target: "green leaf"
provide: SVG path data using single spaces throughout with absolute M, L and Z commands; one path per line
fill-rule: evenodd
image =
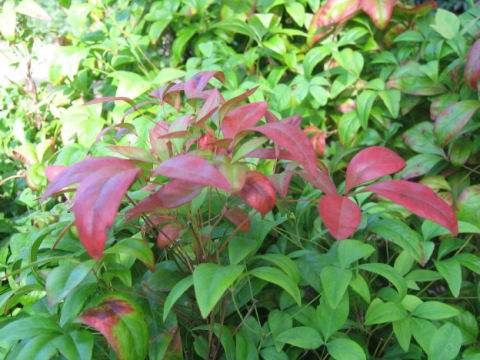
M 151 83 L 143 78 L 143 77 L 135 73 L 126 71 L 116 71 L 109 74 L 109 76 L 113 77 L 117 85 L 116 96 L 127 97 L 133 99 L 137 97 L 145 92 L 150 89 Z
M 164 308 L 163 317 L 163 321 L 165 322 L 170 311 L 172 307 L 175 303 L 185 292 L 187 290 L 193 285 L 193 276 L 190 275 L 176 283 L 169 293 L 165 301 Z
M 154 85 L 162 85 L 166 83 L 170 82 L 173 80 L 181 78 L 185 76 L 185 71 L 175 68 L 168 68 L 168 67 L 160 70 L 157 74 L 153 81 Z
M 120 241 L 113 246 L 104 251 L 104 254 L 123 254 L 135 257 L 142 262 L 152 271 L 154 271 L 155 265 L 155 261 L 153 252 L 149 246 L 147 242 L 142 239 L 132 237 Z
M 345 338 L 337 338 L 327 343 L 327 349 L 329 354 L 336 360 L 366 360 L 366 356 L 361 346 L 353 340 Z
M 185 48 L 188 42 L 198 31 L 198 26 L 187 26 L 189 27 L 184 27 L 176 33 L 175 40 L 172 45 L 172 55 L 170 58 L 170 67 L 176 67 L 180 62 Z
M 24 345 L 16 356 L 19 359 L 40 360 L 49 359 L 56 353 L 56 349 L 54 345 L 54 341 L 56 340 L 59 335 L 50 333 L 35 336 Z
M 149 340 L 147 325 L 143 314 L 139 306 L 131 300 L 122 295 L 115 294 L 105 298 L 96 306 L 84 312 L 79 318 L 80 321 L 96 329 L 102 333 L 108 341 L 120 359 L 125 360 L 136 360 L 145 358 L 148 350 L 148 338 Z
M 406 166 L 397 176 L 403 179 L 408 179 L 424 175 L 429 173 L 437 164 L 441 162 L 444 158 L 438 155 L 428 154 L 420 154 L 410 157 L 406 162 Z
M 285 272 L 285 274 L 289 276 L 297 284 L 300 280 L 300 273 L 296 264 L 294 261 L 285 255 L 281 254 L 275 254 L 272 253 L 268 254 L 260 255 L 253 258 L 256 259 L 261 259 L 269 262 L 275 265 Z
M 193 282 L 195 294 L 202 318 L 206 318 L 210 312 L 226 291 L 242 273 L 244 269 L 244 267 L 240 265 L 230 265 L 224 266 L 211 263 L 202 263 L 195 268 L 193 275 Z
M 448 260 L 436 261 L 434 263 L 437 270 L 447 282 L 448 286 L 454 297 L 459 297 L 462 281 L 462 273 L 460 263 L 454 259 L 446 259 Z
M 81 283 L 90 272 L 96 262 L 94 259 L 79 263 L 75 263 L 69 262 L 55 268 L 48 275 L 46 282 L 46 289 L 50 305 L 52 306 L 58 303 L 62 300 L 75 288 Z
M 450 320 L 454 324 L 461 330 L 463 339 L 463 345 L 472 344 L 476 342 L 479 334 L 479 326 L 477 321 L 474 315 L 467 311 L 462 311 L 459 315 Z
M 430 26 L 437 31 L 440 35 L 446 39 L 451 39 L 455 37 L 459 33 L 460 27 L 460 20 L 455 14 L 441 8 L 437 10 L 435 18 L 435 23 Z
M 345 268 L 349 266 L 354 262 L 360 259 L 365 258 L 371 255 L 375 250 L 371 245 L 362 242 L 358 240 L 348 239 L 338 242 L 338 247 L 337 254 L 339 261 L 340 267 Z
M 283 288 L 287 293 L 291 295 L 298 305 L 300 306 L 301 302 L 301 298 L 300 291 L 298 287 L 295 282 L 282 271 L 272 267 L 259 267 L 250 271 L 251 275 L 266 281 L 277 285 Z
M 359 266 L 360 269 L 375 273 L 385 278 L 393 284 L 396 288 L 398 292 L 399 298 L 402 299 L 406 295 L 407 291 L 407 287 L 405 279 L 392 267 L 386 264 L 378 263 L 371 263 L 367 264 L 363 264 Z
M 258 359 L 258 354 L 257 349 L 253 340 L 246 331 L 240 330 L 242 331 L 237 332 L 235 338 L 235 359 Z
M 410 318 L 406 318 L 399 320 L 392 323 L 394 333 L 401 348 L 406 352 L 408 352 L 412 335 L 410 325 Z
M 391 302 L 384 302 L 378 298 L 374 299 L 367 310 L 365 317 L 365 325 L 372 325 L 377 324 L 397 321 L 406 318 L 407 314 L 405 310 L 400 304 Z
M 320 330 L 323 335 L 324 339 L 327 340 L 337 331 L 344 325 L 348 318 L 349 312 L 349 298 L 347 291 L 344 296 L 336 308 L 331 307 L 325 296 L 320 297 L 320 303 L 316 310 L 317 317 L 319 318 Z
M 432 320 L 437 320 L 450 318 L 458 315 L 459 311 L 450 305 L 437 301 L 428 301 L 423 303 L 416 307 L 412 314 L 413 315 L 420 318 Z
M 30 316 L 25 318 L 17 319 L 4 325 L 0 330 L 0 338 L 5 341 L 19 340 L 47 333 L 61 333 L 62 330 L 54 321 L 47 317 L 35 315 L 36 316 Z
M 356 110 L 362 126 L 365 130 L 368 125 L 368 121 L 372 107 L 377 95 L 376 91 L 366 90 L 368 91 L 362 91 L 357 98 L 357 108 Z
M 63 355 L 69 360 L 86 360 L 91 359 L 93 347 L 93 335 L 87 331 L 83 330 L 77 331 L 70 331 L 63 335 L 56 337 L 53 341 L 54 345 L 60 352 Z
M 285 8 L 287 12 L 292 18 L 298 26 L 303 27 L 303 26 L 305 22 L 305 6 L 298 2 L 290 2 L 286 4 Z
M 457 326 L 450 323 L 446 323 L 441 327 L 434 333 L 430 343 L 428 354 L 430 360 L 451 360 L 456 358 L 460 350 L 462 343 L 462 336 L 460 331 Z
M 399 90 L 395 89 L 386 89 L 388 90 L 383 90 L 378 92 L 378 94 L 384 103 L 391 115 L 394 119 L 398 118 L 400 109 L 401 92 Z
M 412 317 L 411 320 L 411 328 L 412 334 L 417 343 L 420 345 L 424 351 L 428 353 L 430 344 L 432 337 L 432 335 L 436 333 L 437 329 L 435 325 L 431 322 L 427 320 Z
M 364 59 L 361 53 L 353 50 L 349 48 L 346 48 L 341 51 L 333 52 L 333 56 L 340 66 L 346 70 L 352 72 L 357 78 L 360 77 L 364 64 Z
M 263 45 L 274 52 L 282 56 L 286 56 L 287 50 L 285 43 L 282 38 L 278 37 L 271 37 L 271 38 L 264 42 Z
M 305 77 L 310 77 L 316 65 L 322 61 L 326 57 L 331 54 L 331 50 L 326 47 L 319 46 L 321 47 L 315 47 L 311 49 L 307 52 L 303 61 L 304 73 Z
M 349 283 L 352 277 L 352 271 L 343 269 L 337 267 L 331 266 L 325 266 L 320 275 L 322 287 L 328 300 L 331 307 L 336 308 L 339 304 L 343 297 L 347 289 Z
M 268 323 L 271 333 L 272 331 L 273 338 L 275 342 L 275 346 L 278 351 L 281 351 L 283 344 L 277 340 L 277 336 L 281 333 L 291 328 L 293 323 L 292 318 L 288 313 L 282 312 L 278 310 L 274 310 L 269 313 L 268 318 Z
M 309 349 L 313 350 L 318 348 L 323 345 L 323 341 L 319 333 L 314 329 L 310 327 L 303 326 L 297 327 L 286 330 L 281 333 L 276 337 L 276 341 L 289 344 L 303 349 Z
M 61 309 L 60 324 L 62 327 L 68 322 L 77 317 L 80 313 L 84 305 L 97 288 L 97 285 L 95 281 L 95 277 L 91 277 L 92 280 L 84 284 L 82 284 L 71 291 L 64 301 Z
M 13 41 L 15 38 L 16 19 L 15 4 L 12 0 L 4 2 L 2 11 L 0 14 L 0 34 L 8 41 Z
M 350 285 L 353 290 L 358 294 L 368 303 L 370 303 L 371 296 L 370 295 L 370 291 L 368 285 L 368 284 L 364 278 L 361 274 L 357 273 L 358 274 L 355 274 L 349 285 Z

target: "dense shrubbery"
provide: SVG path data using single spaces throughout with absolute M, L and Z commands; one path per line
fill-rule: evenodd
M 4 314 L 0 327 L 0 352 L 5 359 L 141 359 L 212 358 L 235 359 L 480 359 L 478 343 L 479 209 L 479 137 L 480 8 L 467 1 L 461 16 L 438 8 L 433 1 L 416 6 L 398 0 L 214 1 L 202 0 L 49 2 L 47 12 L 29 0 L 5 2 L 0 15 L 2 36 L 31 56 L 36 42 L 56 38 L 59 47 L 46 84 L 33 85 L 31 80 L 2 89 L 0 133 L 2 177 L 0 231 L 4 238 L 0 252 L 3 279 L 0 306 Z M 49 27 L 38 25 L 52 17 Z

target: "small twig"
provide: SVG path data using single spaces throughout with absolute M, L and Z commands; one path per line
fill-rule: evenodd
M 25 177 L 25 174 L 15 174 L 17 175 L 13 175 L 1 180 L 0 182 L 0 186 L 1 186 L 8 181 L 13 179 L 18 178 Z

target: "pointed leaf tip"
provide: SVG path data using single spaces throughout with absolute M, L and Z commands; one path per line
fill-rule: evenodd
M 329 231 L 336 240 L 342 240 L 351 236 L 356 230 L 360 224 L 361 220 L 361 211 L 357 204 L 346 197 L 340 195 L 328 194 L 321 198 L 318 205 L 318 210 L 323 222 Z

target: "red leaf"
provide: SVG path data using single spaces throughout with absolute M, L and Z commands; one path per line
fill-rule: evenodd
M 215 113 L 218 109 L 221 103 L 223 98 L 219 92 L 215 87 L 210 93 L 196 117 L 196 122 L 201 123 L 206 120 Z
M 295 160 L 295 157 L 290 153 L 286 151 L 281 151 L 277 153 L 274 148 L 264 148 L 260 149 L 254 150 L 244 156 L 244 158 L 253 158 L 272 159 L 291 160 Z
M 258 85 L 257 87 L 251 89 L 244 93 L 225 102 L 222 106 L 219 111 L 219 119 L 221 122 L 227 113 L 228 113 L 239 104 L 246 99 L 258 89 Z
M 153 91 L 148 95 L 151 97 L 155 97 L 160 99 L 162 106 L 166 102 L 173 107 L 178 110 L 180 109 L 181 101 L 180 95 L 180 91 L 184 89 L 185 83 L 183 82 L 176 83 L 172 82 L 168 84 L 157 90 Z
M 406 165 L 404 160 L 394 152 L 386 148 L 378 146 L 374 146 L 365 149 L 356 154 L 348 165 L 346 173 L 345 194 L 347 194 L 353 188 L 359 185 L 378 178 L 401 171 Z
M 305 134 L 300 129 L 293 125 L 286 123 L 279 122 L 277 123 L 268 123 L 258 127 L 250 128 L 251 130 L 260 132 L 270 138 L 278 145 L 288 150 L 293 156 L 305 169 L 312 177 L 316 178 L 319 176 L 319 172 L 317 164 L 317 160 L 315 152 L 311 145 L 309 140 Z
M 328 194 L 319 200 L 318 208 L 320 216 L 331 234 L 337 240 L 342 240 L 351 236 L 356 230 L 360 224 L 361 220 L 361 211 L 357 204 L 344 196 Z
M 185 96 L 189 99 L 195 97 L 201 92 L 202 92 L 209 81 L 213 76 L 223 83 L 225 83 L 225 77 L 222 71 L 204 71 L 198 73 L 185 82 L 185 88 L 184 86 Z
M 394 202 L 401 205 L 413 213 L 417 215 L 430 220 L 450 230 L 456 236 L 458 232 L 458 225 L 457 220 L 453 211 L 442 199 L 437 196 L 432 189 L 424 185 L 403 180 L 388 180 L 373 184 L 361 190 L 360 192 L 373 192 Z
M 480 39 L 478 39 L 473 45 L 469 51 L 467 55 L 467 62 L 464 71 L 464 80 L 467 86 L 474 91 L 479 91 L 478 83 L 480 76 Z
M 259 102 L 257 103 L 252 103 L 243 105 L 236 108 L 229 112 L 222 121 L 221 125 L 221 129 L 223 134 L 225 138 L 233 139 L 237 133 L 243 130 L 253 126 L 264 116 L 268 107 L 268 102 Z
M 183 180 L 230 191 L 231 187 L 227 179 L 222 175 L 220 171 L 201 157 L 187 154 L 165 160 L 157 168 L 153 170 L 153 174 L 160 175 Z
M 389 22 L 393 11 L 393 8 L 397 0 L 360 0 L 360 3 L 363 10 L 371 17 L 375 24 L 379 29 L 385 29 Z
M 60 176 L 55 177 L 46 190 L 42 199 L 57 193 L 64 188 L 80 181 L 80 184 L 75 195 L 73 211 L 75 215 L 75 221 L 81 242 L 92 257 L 96 259 L 100 259 L 107 239 L 109 230 L 112 225 L 124 194 L 131 185 L 140 169 L 136 168 L 130 161 L 112 157 L 98 157 L 85 160 L 69 167 L 62 172 Z
M 48 180 L 51 181 L 57 176 L 64 171 L 67 167 L 62 165 L 51 165 L 53 166 L 49 166 L 45 167 L 45 174 Z
M 178 238 L 178 236 L 182 228 L 179 224 L 170 223 L 162 227 L 161 232 L 160 230 L 157 239 L 157 243 L 158 247 L 162 249 L 166 247 Z
M 151 153 L 143 149 L 135 147 L 127 146 L 105 146 L 109 149 L 118 153 L 119 154 L 124 156 L 129 159 L 152 163 L 156 162 L 155 158 L 153 157 Z
M 245 202 L 249 205 L 264 215 L 272 210 L 276 201 L 276 195 L 273 187 L 269 179 L 264 175 L 258 172 L 253 171 L 248 173 L 246 181 L 244 186 L 238 194 L 245 200 Z
M 266 121 L 267 123 L 274 122 L 279 122 L 279 120 L 274 114 L 267 110 L 265 115 Z
M 325 5 L 318 9 L 316 13 L 315 13 L 311 22 L 311 27 L 314 29 L 323 28 L 329 25 L 346 21 L 352 17 L 360 9 L 360 5 L 359 0 L 328 0 Z M 329 31 L 324 31 L 314 36 L 312 44 L 319 40 L 326 35 Z
M 301 115 L 295 115 L 290 117 L 282 119 L 281 122 L 293 125 L 297 127 L 300 127 L 302 119 Z
M 187 181 L 174 179 L 164 185 L 161 189 L 145 198 L 133 208 L 127 211 L 129 218 L 128 220 L 146 213 L 153 212 L 162 209 L 170 209 L 178 207 L 192 200 L 202 192 L 203 185 Z
M 298 173 L 303 179 L 324 192 L 326 194 L 330 194 L 334 195 L 338 194 L 337 190 L 331 179 L 329 177 L 326 171 L 320 171 L 318 177 L 314 178 L 307 173 L 302 171 L 298 172 Z
M 287 194 L 289 186 L 293 172 L 291 171 L 284 171 L 284 172 L 277 174 L 270 175 L 269 178 L 274 188 L 280 196 L 285 197 Z
M 248 214 L 242 210 L 237 206 L 229 209 L 224 209 L 223 212 L 224 216 L 234 224 L 237 226 L 239 226 L 241 231 L 245 233 L 248 233 L 250 229 L 250 220 Z

